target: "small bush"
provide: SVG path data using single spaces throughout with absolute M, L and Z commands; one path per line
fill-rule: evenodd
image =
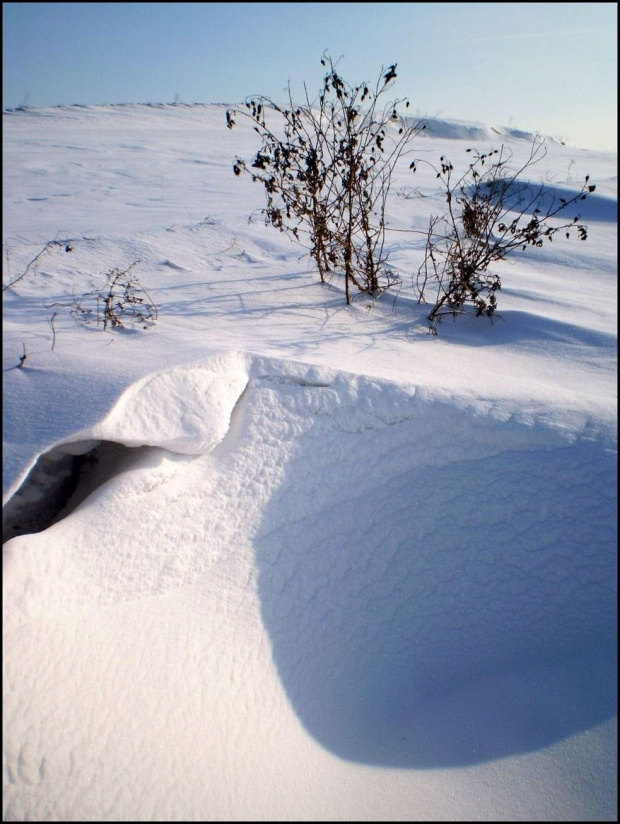
M 234 174 L 249 173 L 254 181 L 264 184 L 267 200 L 265 221 L 302 243 L 308 235 L 310 256 L 315 260 L 322 282 L 333 269 L 344 271 L 346 301 L 350 303 L 350 286 L 373 296 L 390 287 L 397 279 L 387 263 L 385 247 L 385 207 L 394 166 L 413 137 L 425 124 L 410 124 L 397 113 L 401 100 L 383 102 L 396 77 L 396 64 L 381 70 L 375 84 L 360 83 L 354 87 L 342 79 L 329 55 L 325 53 L 321 62 L 327 70 L 318 97 L 311 102 L 307 94 L 304 105 L 296 105 L 288 88 L 288 106 L 282 107 L 263 95 L 247 99 L 245 111 L 227 110 L 227 126 L 233 129 L 237 115 L 248 117 L 262 140 L 262 146 L 249 164 L 237 157 L 233 165 Z M 266 111 L 276 119 L 276 126 L 267 126 Z
M 431 332 L 437 334 L 436 322 L 448 313 L 454 317 L 464 312 L 467 304 L 473 305 L 477 314 L 492 318 L 497 306 L 497 293 L 501 288 L 500 276 L 490 268 L 494 263 L 504 260 L 517 250 L 542 247 L 545 241 L 551 242 L 557 233 L 562 232 L 569 238 L 573 229 L 580 240 L 587 240 L 587 227 L 579 223 L 579 216 L 554 226 L 549 221 L 594 191 L 587 175 L 579 192 L 569 199 L 554 196 L 552 190 L 543 184 L 535 186 L 522 180 L 522 176 L 547 154 L 541 139 L 535 138 L 527 161 L 515 170 L 510 170 L 511 153 L 503 147 L 484 154 L 472 149 L 473 158 L 464 174 L 453 182 L 453 165 L 443 156 L 438 167 L 433 166 L 446 197 L 448 212 L 442 217 L 430 217 L 424 260 L 418 271 L 415 285 L 420 303 L 424 300 L 429 283 L 436 291 L 434 305 L 428 316 Z M 417 167 L 414 162 L 411 166 L 414 173 Z
M 145 330 L 156 324 L 158 314 L 156 306 L 141 285 L 136 276 L 129 273 L 140 261 L 136 261 L 126 269 L 115 268 L 107 274 L 105 284 L 101 289 L 88 292 L 75 301 L 70 313 L 76 322 L 87 325 L 93 323 L 102 326 L 103 330 L 125 328 L 129 324 L 141 324 Z

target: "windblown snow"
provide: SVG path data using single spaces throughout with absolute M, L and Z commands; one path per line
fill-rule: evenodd
M 262 224 L 259 188 L 231 175 L 232 158 L 256 150 L 251 130 L 227 131 L 223 106 L 66 106 L 5 113 L 5 284 L 56 236 L 73 248 L 52 247 L 33 271 L 4 293 L 3 786 L 5 820 L 615 820 L 617 800 L 616 595 L 616 156 L 550 142 L 540 175 L 558 191 L 574 191 L 587 173 L 598 186 L 581 214 L 590 227 L 588 243 L 558 242 L 505 263 L 497 322 L 467 317 L 441 324 L 439 337 L 428 336 L 424 314 L 405 278 L 397 295 L 345 305 L 341 282 L 321 285 L 300 248 Z M 136 262 L 141 282 L 160 307 L 154 329 L 109 332 L 76 324 L 69 311 L 75 298 L 100 284 L 108 270 Z M 518 157 L 527 156 L 532 136 L 512 130 L 438 120 L 412 151 L 461 159 L 473 139 L 482 148 L 501 139 Z M 412 179 L 405 163 L 394 182 L 389 225 L 417 229 L 441 203 L 430 175 Z M 392 233 L 392 260 L 411 274 L 421 261 L 420 236 Z

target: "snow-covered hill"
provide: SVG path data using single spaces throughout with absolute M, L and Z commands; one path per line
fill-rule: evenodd
M 597 186 L 580 211 L 590 230 L 587 243 L 560 240 L 502 263 L 498 318 L 442 321 L 439 337 L 428 336 L 425 306 L 418 304 L 410 282 L 423 257 L 423 229 L 444 204 L 430 168 L 411 175 L 408 158 L 395 175 L 388 210 L 391 259 L 403 276 L 399 291 L 345 305 L 341 279 L 321 284 L 303 249 L 263 224 L 260 187 L 231 173 L 234 155 L 250 157 L 258 146 L 251 128 L 226 129 L 224 105 L 125 105 L 34 109 L 4 113 L 4 284 L 18 276 L 50 240 L 57 240 L 22 279 L 4 292 L 4 748 L 4 818 L 49 820 L 613 820 L 616 809 L 616 303 L 617 157 L 547 141 L 548 156 L 531 173 L 560 195 L 578 190 L 586 173 Z M 159 311 L 154 328 L 111 331 L 76 323 L 72 311 L 103 284 L 107 272 L 136 263 L 133 271 Z M 510 146 L 516 161 L 529 155 L 532 136 L 515 130 L 435 119 L 413 145 L 412 156 L 465 164 L 469 147 Z

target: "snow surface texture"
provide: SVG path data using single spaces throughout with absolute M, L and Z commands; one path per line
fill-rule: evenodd
M 7 281 L 56 233 L 72 239 L 73 253 L 54 248 L 33 274 L 5 293 L 4 563 L 4 819 L 9 820 L 335 820 L 614 820 L 616 813 L 616 635 L 615 156 L 550 144 L 544 175 L 563 191 L 588 172 L 597 184 L 597 198 L 588 201 L 589 243 L 558 243 L 506 266 L 498 321 L 443 322 L 438 338 L 428 338 L 423 315 L 409 291 L 344 307 L 340 281 L 324 286 L 285 238 L 246 217 L 262 204 L 258 188 L 233 178 L 229 161 L 256 148 L 250 133 L 226 131 L 223 106 L 99 106 L 33 110 L 5 115 Z M 48 308 L 95 287 L 110 268 L 138 260 L 141 281 L 162 308 L 154 330 L 107 334 L 75 325 L 66 308 L 59 310 L 53 351 Z M 416 179 L 424 197 L 393 197 L 391 225 L 421 226 L 436 202 L 430 177 Z M 436 121 L 437 133 L 420 141 L 421 152 L 456 156 L 469 146 L 472 126 Z M 420 262 L 420 242 L 395 233 L 392 258 L 413 270 Z M 517 156 L 529 150 L 528 135 L 500 131 Z M 394 184 L 405 195 L 412 182 L 404 171 Z M 29 357 L 23 369 L 15 368 L 25 340 Z M 478 141 L 498 134 L 478 123 Z

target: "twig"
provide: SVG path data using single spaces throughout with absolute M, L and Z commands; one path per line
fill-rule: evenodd
M 55 246 L 64 246 L 67 252 L 73 251 L 73 248 L 68 241 L 53 240 L 47 242 L 44 247 L 27 265 L 25 269 L 21 274 L 17 276 L 7 284 L 3 285 L 2 292 L 13 286 L 24 278 L 40 258 Z
M 8 243 L 5 242 L 4 246 L 5 250 L 6 263 L 7 269 L 7 273 L 9 277 L 9 281 L 10 279 L 10 252 L 9 248 Z
M 23 353 L 19 360 L 18 368 L 22 368 L 24 365 L 27 359 L 27 355 L 26 350 L 25 343 L 23 343 Z
M 52 316 L 49 320 L 49 323 L 51 327 L 53 336 L 51 351 L 53 351 L 55 346 L 56 338 L 56 333 L 54 325 L 54 320 L 58 313 L 59 312 L 54 312 Z

